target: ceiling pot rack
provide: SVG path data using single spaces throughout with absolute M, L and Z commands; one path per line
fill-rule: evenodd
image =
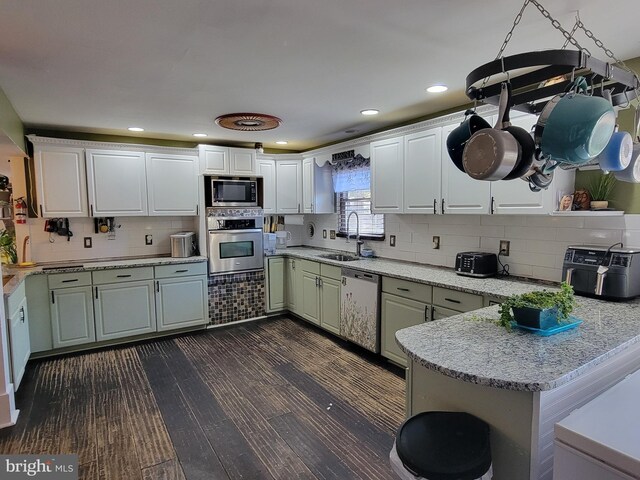
M 466 94 L 471 100 L 498 105 L 501 87 L 500 83 L 506 80 L 511 82 L 512 90 L 511 108 L 538 115 L 550 98 L 565 91 L 576 75 L 584 76 L 590 84 L 589 93 L 602 96 L 602 89 L 612 90 L 612 102 L 614 106 L 629 107 L 631 100 L 637 98 L 640 87 L 640 78 L 612 53 L 584 24 L 577 14 L 575 24 L 571 31 L 567 31 L 537 0 L 525 0 L 495 59 L 473 70 L 466 78 Z M 528 4 L 534 5 L 543 17 L 547 18 L 555 29 L 561 32 L 566 39 L 562 49 L 529 52 L 505 57 L 503 54 Z M 588 50 L 579 44 L 574 35 L 579 28 L 614 62 L 610 63 L 594 58 Z M 564 50 L 569 43 L 579 50 Z M 488 83 L 493 76 L 494 82 Z

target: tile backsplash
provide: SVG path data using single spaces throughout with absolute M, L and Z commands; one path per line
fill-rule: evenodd
M 24 235 L 30 235 L 30 244 L 27 248 L 27 259 L 37 262 L 46 262 L 97 259 L 120 257 L 133 257 L 170 254 L 170 242 L 169 235 L 181 231 L 197 231 L 197 217 L 115 217 L 115 224 L 120 226 L 116 229 L 115 239 L 109 240 L 106 234 L 95 234 L 93 218 L 70 218 L 70 230 L 74 233 L 69 242 L 66 237 L 44 232 L 45 219 L 29 219 L 26 228 L 21 228 L 18 237 L 18 253 L 22 262 L 22 239 Z M 92 237 L 92 248 L 84 248 L 84 237 Z M 145 237 L 148 233 L 152 235 L 153 245 L 145 245 Z
M 365 242 L 381 257 L 442 266 L 453 267 L 457 252 L 478 250 L 498 253 L 500 240 L 510 240 L 510 256 L 503 257 L 503 263 L 509 264 L 511 274 L 525 277 L 555 281 L 560 280 L 564 252 L 569 244 L 591 244 L 610 245 L 617 242 L 623 242 L 625 246 L 640 246 L 640 215 L 627 215 L 616 217 L 576 217 L 507 215 L 400 215 L 385 215 L 385 228 L 386 238 L 384 242 Z M 335 214 L 322 215 L 305 215 L 305 227 L 286 226 L 288 230 L 295 230 L 303 245 L 355 251 L 355 243 L 347 244 L 344 238 L 329 240 L 329 229 L 336 229 L 337 218 Z M 432 249 L 432 236 L 440 236 L 440 249 Z M 312 239 L 308 235 L 308 225 L 312 222 L 315 226 L 315 234 Z M 396 235 L 396 247 L 389 247 L 389 235 Z M 327 229 L 327 239 L 322 238 L 322 229 Z

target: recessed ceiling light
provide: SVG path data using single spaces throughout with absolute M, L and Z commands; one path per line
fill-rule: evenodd
M 196 137 L 207 137 L 207 134 L 203 133 L 194 133 L 193 136 Z
M 373 115 L 377 115 L 379 112 L 379 110 L 373 109 L 366 109 L 359 112 L 363 115 L 368 115 L 366 116 Z
M 289 143 L 286 141 L 276 141 L 275 143 L 279 145 L 286 145 Z
M 144 130 L 143 128 L 137 127 L 129 127 L 128 130 L 134 132 L 143 132 Z
M 426 91 L 429 93 L 440 93 L 444 92 L 448 90 L 448 87 L 445 85 L 438 84 L 440 85 L 434 85 L 427 88 Z

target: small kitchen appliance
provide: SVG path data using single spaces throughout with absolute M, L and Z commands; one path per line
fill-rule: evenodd
M 276 235 L 276 248 L 278 249 L 282 249 L 287 248 L 289 240 L 290 242 L 291 240 L 291 233 L 288 231 L 277 231 L 275 235 Z
M 497 264 L 497 258 L 496 254 L 483 252 L 461 252 L 456 255 L 455 268 L 456 273 L 460 275 L 483 278 L 496 275 L 498 271 Z
M 211 207 L 255 207 L 258 205 L 257 200 L 257 181 L 249 179 L 226 179 L 211 177 Z
M 630 248 L 584 245 L 568 247 L 565 254 L 563 266 L 562 279 L 573 287 L 576 294 L 614 300 L 627 300 L 640 295 L 640 248 Z
M 264 246 L 264 250 L 265 254 L 269 254 L 272 255 L 276 253 L 276 233 L 264 233 L 263 236 Z
M 171 257 L 178 258 L 183 258 L 193 256 L 196 254 L 197 246 L 195 232 L 178 232 L 178 233 L 170 235 L 171 251 Z

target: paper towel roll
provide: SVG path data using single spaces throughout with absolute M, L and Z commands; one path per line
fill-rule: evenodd
M 286 215 L 285 218 L 285 225 L 304 225 L 304 216 L 302 215 Z

